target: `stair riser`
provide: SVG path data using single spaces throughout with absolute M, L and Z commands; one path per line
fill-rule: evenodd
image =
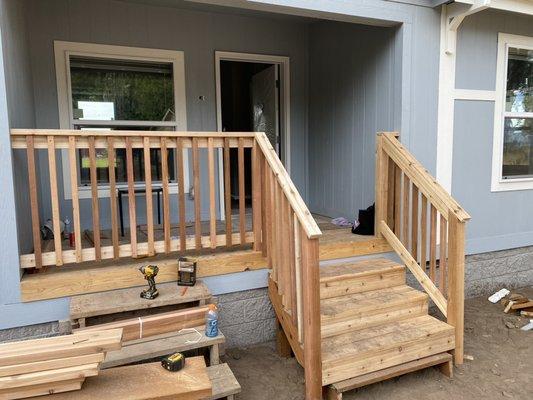
M 389 307 L 383 310 L 376 310 L 372 313 L 367 313 L 364 315 L 354 316 L 356 315 L 339 316 L 332 318 L 326 318 L 322 315 L 322 337 L 325 338 L 353 331 L 359 330 L 384 324 L 424 315 L 428 314 L 428 306 L 427 299 L 423 299 L 415 303 L 405 304 L 400 304 L 395 307 Z
M 340 358 L 330 362 L 323 362 L 322 382 L 323 386 L 379 370 L 410 361 L 451 350 L 454 348 L 454 340 L 453 331 L 443 331 L 427 337 L 412 341 L 401 346 L 395 346 L 387 349 L 385 348 L 376 353 L 370 354 L 366 357 L 362 355 L 355 361 L 352 357 Z
M 368 274 L 363 276 L 341 277 L 338 279 L 320 283 L 320 291 L 321 299 L 323 299 L 359 293 L 386 288 L 399 285 L 405 284 L 405 269 L 398 269 L 381 272 L 378 272 L 374 274 Z

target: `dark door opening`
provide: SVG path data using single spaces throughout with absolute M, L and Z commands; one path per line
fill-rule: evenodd
M 222 130 L 230 132 L 265 132 L 277 152 L 281 155 L 280 125 L 279 106 L 280 102 L 279 93 L 279 64 L 220 60 L 220 69 L 221 110 Z M 231 180 L 231 190 L 232 208 L 237 208 L 239 199 L 238 180 L 238 149 L 232 148 L 230 152 Z M 251 202 L 251 149 L 245 149 L 244 156 L 245 182 L 245 194 L 247 208 Z

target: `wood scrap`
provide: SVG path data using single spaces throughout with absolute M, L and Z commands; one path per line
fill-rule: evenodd
M 509 313 L 509 312 L 514 304 L 514 302 L 513 301 L 509 301 L 504 309 L 504 313 Z
M 0 344 L 0 399 L 18 399 L 80 389 L 86 377 L 98 375 L 100 365 L 104 360 L 106 352 L 121 349 L 122 329 L 109 330 L 75 334 L 9 343 Z
M 512 306 L 511 305 L 511 309 L 516 310 L 518 310 L 533 307 L 533 300 L 529 300 L 528 298 L 528 301 L 519 303 L 514 302 Z
M 140 317 L 107 323 L 83 328 L 75 329 L 74 332 L 81 333 L 121 328 L 123 329 L 123 341 L 125 342 L 144 338 L 169 332 L 177 332 L 182 329 L 189 328 L 201 325 L 205 323 L 205 315 L 208 310 L 208 306 L 201 306 L 192 308 Z
M 522 310 L 520 313 L 521 316 L 524 317 L 529 318 L 533 318 L 533 309 L 529 310 L 529 309 L 527 310 Z

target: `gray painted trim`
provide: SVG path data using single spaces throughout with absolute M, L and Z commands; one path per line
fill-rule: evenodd
M 522 232 L 486 237 L 466 239 L 466 253 L 470 255 L 517 248 L 521 247 L 530 246 L 533 242 L 533 231 L 526 232 Z
M 29 303 L 20 303 L 0 305 L 0 314 L 2 317 L 0 321 L 0 329 L 5 329 L 36 324 L 67 319 L 69 318 L 70 311 L 69 306 L 70 300 L 66 298 L 47 301 L 41 301 Z

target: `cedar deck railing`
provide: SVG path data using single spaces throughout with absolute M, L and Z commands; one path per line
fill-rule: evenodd
M 128 131 L 25 130 L 15 129 L 11 131 L 13 150 L 26 152 L 34 251 L 20 256 L 21 268 L 38 268 L 103 260 L 169 254 L 191 249 L 230 247 L 236 244 L 253 244 L 254 251 L 262 251 L 271 270 L 270 286 L 275 290 L 274 297 L 281 300 L 278 309 L 285 331 L 293 333 L 291 345 L 305 369 L 306 387 L 306 398 L 315 399 L 321 397 L 321 386 L 319 262 L 318 240 L 321 232 L 264 133 Z M 120 243 L 117 208 L 117 185 L 115 173 L 116 149 L 125 149 L 129 218 L 129 227 L 138 226 L 133 165 L 133 149 L 142 149 L 144 159 L 147 242 L 140 242 L 135 228 L 130 229 L 129 243 Z M 169 191 L 169 165 L 167 157 L 160 157 L 161 181 L 163 204 L 163 240 L 155 240 L 154 229 L 150 149 L 161 149 L 161 154 L 166 154 L 168 149 L 175 149 L 176 159 L 177 195 Z M 95 246 L 83 248 L 81 239 L 80 204 L 77 166 L 79 149 L 87 149 L 89 160 L 93 242 Z M 49 189 L 54 238 L 54 250 L 45 252 L 41 250 L 40 226 L 48 216 L 41 216 L 36 159 L 36 152 L 47 158 L 49 170 Z M 187 235 L 185 229 L 184 148 L 192 158 L 192 173 L 194 189 L 194 235 Z M 72 203 L 68 210 L 61 208 L 58 187 L 57 150 L 65 150 L 68 155 Z M 217 233 L 217 220 L 215 154 L 218 150 L 223 152 L 224 168 L 225 230 L 223 234 Z M 239 225 L 238 232 L 233 232 L 231 211 L 230 148 L 237 148 L 238 158 Z M 109 199 L 99 199 L 96 149 L 105 149 L 108 153 Z M 252 203 L 252 230 L 247 232 L 245 221 L 245 149 L 251 149 Z M 75 249 L 62 249 L 60 222 L 65 214 L 71 214 L 75 241 Z M 100 212 L 102 207 L 109 207 L 112 245 L 102 246 Z M 203 235 L 201 222 L 202 202 L 204 196 L 209 199 L 209 235 Z M 171 237 L 171 202 L 177 202 L 179 233 L 177 237 Z M 208 193 L 201 192 L 201 171 L 207 170 Z M 207 165 L 202 165 L 201 148 L 207 150 Z
M 455 344 L 454 359 L 456 364 L 463 363 L 465 232 L 465 223 L 471 218 L 461 207 L 436 181 L 429 173 L 399 142 L 396 133 L 382 133 L 377 135 L 376 174 L 376 232 L 386 239 L 446 318 L 448 323 L 455 327 Z

